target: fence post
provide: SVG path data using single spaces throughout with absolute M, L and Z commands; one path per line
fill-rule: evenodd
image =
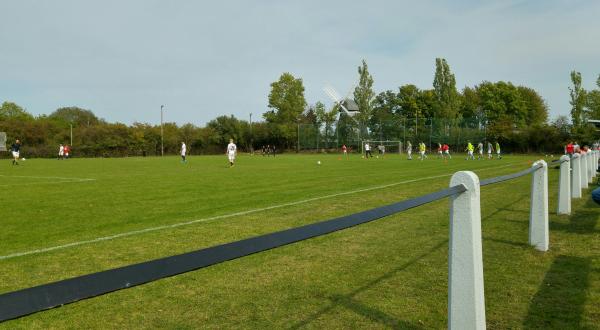
M 588 183 L 587 174 L 588 176 L 587 166 L 588 162 L 587 161 L 587 154 L 585 153 L 581 153 L 580 156 L 580 163 L 581 171 L 580 169 L 581 183 L 581 188 L 583 189 L 587 189 L 588 187 Z
M 595 169 L 593 166 L 593 162 L 594 156 L 593 152 L 589 151 L 588 152 L 588 183 L 593 183 L 593 178 L 595 173 Z
M 596 150 L 595 153 L 594 164 L 594 171 L 595 175 L 597 175 L 598 163 L 600 159 L 600 150 Z
M 571 214 L 571 201 L 570 164 L 570 158 L 564 154 L 560 159 L 561 163 L 560 164 L 559 185 L 558 202 L 558 207 L 557 214 Z
M 547 251 L 549 247 L 549 238 L 548 195 L 548 188 L 547 163 L 541 160 L 534 163 L 533 166 L 542 165 L 542 167 L 535 171 L 532 175 L 531 201 L 530 208 L 529 239 L 529 244 L 533 246 L 540 251 Z
M 449 247 L 448 328 L 457 330 L 468 329 L 486 329 L 483 273 L 480 202 L 480 187 L 479 178 L 471 171 L 462 171 L 454 174 L 451 179 L 450 186 L 463 185 L 467 188 L 466 192 L 450 197 L 450 234 Z
M 572 198 L 582 198 L 581 177 L 581 164 L 580 166 L 581 156 L 577 153 L 573 153 L 571 160 L 571 171 L 572 169 L 571 176 L 572 174 L 571 183 L 571 190 Z

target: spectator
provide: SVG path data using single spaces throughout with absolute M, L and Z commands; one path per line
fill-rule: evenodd
M 600 187 L 599 187 L 592 191 L 592 199 L 598 204 L 600 204 Z

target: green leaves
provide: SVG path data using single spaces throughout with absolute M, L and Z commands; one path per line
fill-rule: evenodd
M 367 123 L 371 116 L 372 110 L 372 102 L 375 96 L 375 94 L 372 88 L 373 84 L 373 78 L 368 70 L 368 66 L 364 58 L 362 61 L 362 65 L 358 67 L 359 79 L 359 84 L 355 89 L 353 94 L 354 100 L 357 104 L 360 112 L 357 114 L 357 118 L 362 124 Z
M 265 114 L 264 117 L 269 123 L 288 124 L 296 123 L 298 119 L 306 107 L 307 103 L 304 96 L 304 88 L 302 79 L 296 78 L 291 73 L 284 73 L 280 76 L 279 80 L 271 84 L 271 91 L 268 97 L 269 102 L 268 107 L 273 109 Z
M 301 116 L 307 105 L 304 95 L 304 88 L 302 79 L 296 78 L 291 74 L 286 72 L 281 75 L 278 81 L 271 83 L 271 91 L 268 97 L 269 103 L 268 107 L 272 109 L 264 114 L 263 116 L 269 125 L 271 131 L 278 139 L 282 140 L 288 148 L 292 146 L 297 134 L 295 127 L 297 123 L 301 120 Z
M 575 129 L 581 128 L 584 120 L 584 108 L 586 100 L 586 92 L 582 85 L 582 78 L 580 72 L 572 71 L 570 75 L 573 86 L 569 88 L 571 98 L 570 103 L 572 107 L 571 112 L 572 121 Z
M 29 121 L 34 119 L 34 117 L 17 104 L 12 102 L 3 102 L 0 108 L 0 119 L 9 120 Z
M 444 119 L 454 119 L 457 117 L 460 103 L 460 97 L 456 87 L 456 82 L 455 77 L 452 73 L 446 60 L 442 58 L 436 58 L 436 70 L 433 83 L 434 91 L 437 102 L 439 105 L 439 113 L 435 113 L 435 117 L 440 117 Z

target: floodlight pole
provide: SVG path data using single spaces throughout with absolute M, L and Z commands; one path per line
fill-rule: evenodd
M 71 121 L 70 126 L 70 146 L 73 146 L 73 126 Z
M 416 111 L 415 116 L 416 114 L 415 121 L 415 137 L 418 141 L 417 135 L 418 137 L 418 111 Z
M 164 145 L 163 128 L 163 111 L 164 105 L 161 105 L 161 157 L 164 156 Z
M 252 120 L 252 113 L 250 113 L 249 116 L 250 122 L 249 120 L 250 128 L 250 152 L 252 156 L 253 154 L 253 137 Z
M 299 153 L 300 136 L 300 118 L 298 118 L 297 121 L 297 153 Z

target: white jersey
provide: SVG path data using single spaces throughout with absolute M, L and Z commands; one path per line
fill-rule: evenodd
M 367 142 L 367 144 L 365 144 L 365 149 L 366 151 L 370 151 L 370 146 Z
M 61 155 L 61 157 L 64 153 L 64 146 L 61 145 L 59 149 L 59 155 Z
M 186 144 L 184 143 L 182 143 L 181 148 L 181 155 L 184 156 L 186 155 L 187 149 Z
M 236 152 L 237 148 L 235 144 L 233 143 L 229 143 L 227 147 L 227 151 L 229 155 L 234 155 Z

